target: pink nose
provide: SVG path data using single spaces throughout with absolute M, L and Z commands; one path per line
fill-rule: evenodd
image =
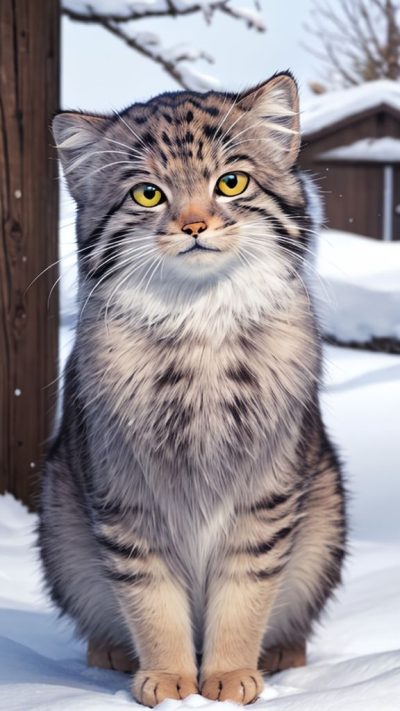
M 207 224 L 203 221 L 194 222 L 188 223 L 182 226 L 182 231 L 185 233 L 194 237 L 196 237 L 207 229 Z

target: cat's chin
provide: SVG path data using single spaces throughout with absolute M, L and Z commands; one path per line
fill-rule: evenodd
M 232 266 L 236 259 L 234 254 L 226 251 L 216 250 L 196 249 L 181 253 L 171 260 L 171 265 L 176 273 L 180 274 L 185 278 L 199 279 L 206 278 L 210 276 L 216 276 L 225 274 Z

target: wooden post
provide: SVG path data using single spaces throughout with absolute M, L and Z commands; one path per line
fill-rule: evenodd
M 30 283 L 58 257 L 58 198 L 57 165 L 49 127 L 52 116 L 59 106 L 59 38 L 60 16 L 58 0 L 0 0 L 0 494 L 7 490 L 34 508 L 41 458 L 48 436 L 54 401 L 54 381 L 57 376 L 58 330 L 58 302 L 56 289 L 49 310 L 47 302 L 50 289 L 57 277 L 57 268 L 48 270 L 27 290 Z

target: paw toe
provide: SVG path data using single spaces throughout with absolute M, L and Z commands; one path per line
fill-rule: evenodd
M 249 704 L 256 700 L 263 688 L 264 684 L 261 674 L 257 670 L 249 669 L 241 669 L 228 672 L 215 673 L 205 678 L 201 691 L 202 695 L 209 699 L 222 701 L 229 700 L 241 704 Z
M 166 699 L 182 699 L 191 694 L 194 694 L 198 692 L 196 681 L 189 676 L 163 672 L 147 670 L 141 670 L 135 674 L 132 691 L 135 699 L 144 705 L 152 707 Z

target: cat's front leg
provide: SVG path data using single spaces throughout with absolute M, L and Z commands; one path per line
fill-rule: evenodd
M 166 698 L 181 699 L 197 691 L 197 667 L 194 649 L 188 599 L 184 589 L 175 578 L 160 554 L 152 550 L 141 541 L 132 541 L 121 537 L 120 526 L 103 526 L 102 539 L 104 559 L 107 575 L 112 582 L 123 618 L 131 634 L 133 645 L 139 658 L 139 670 L 134 674 L 132 690 L 134 697 L 142 704 L 153 707 Z
M 263 638 L 272 606 L 278 592 L 290 553 L 292 528 L 291 515 L 277 521 L 267 521 L 254 510 L 245 512 L 238 517 L 237 526 L 226 554 L 214 576 L 208 590 L 204 646 L 200 688 L 203 695 L 214 700 L 229 700 L 244 704 L 253 702 L 263 689 L 263 679 L 257 667 Z
M 139 702 L 147 706 L 154 706 L 166 698 L 181 699 L 197 691 L 197 668 L 193 646 L 191 624 L 187 598 L 185 592 L 173 579 L 164 562 L 155 557 L 145 565 L 141 573 L 142 577 L 137 579 L 135 574 L 115 580 L 121 609 L 133 636 L 141 666 L 134 676 L 132 690 L 135 697 Z

